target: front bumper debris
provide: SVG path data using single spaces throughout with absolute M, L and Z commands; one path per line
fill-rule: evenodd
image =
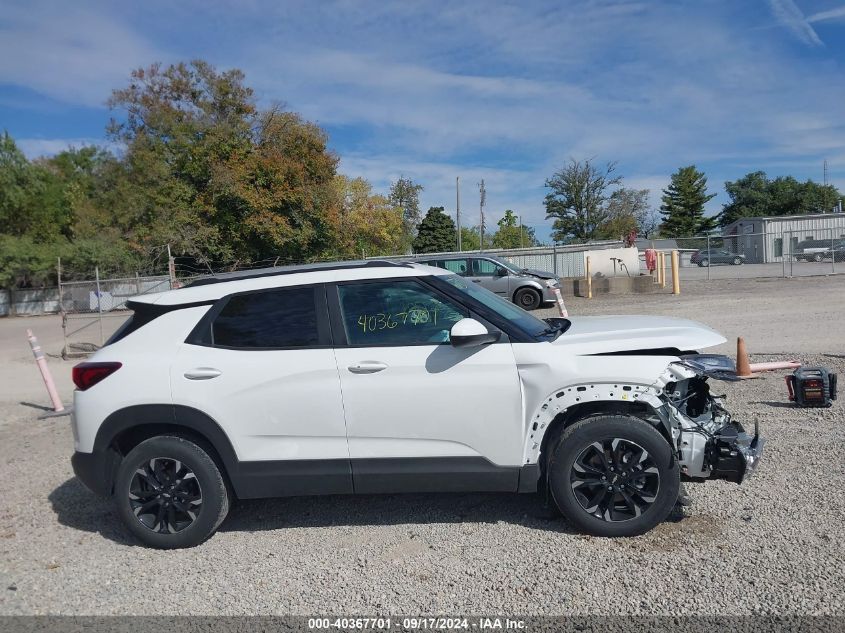
M 759 436 L 759 431 L 755 423 L 755 433 L 751 437 L 739 424 L 731 423 L 722 428 L 714 437 L 709 447 L 708 461 L 712 468 L 711 477 L 731 481 L 739 484 L 753 475 L 759 465 L 762 455 L 764 439 Z

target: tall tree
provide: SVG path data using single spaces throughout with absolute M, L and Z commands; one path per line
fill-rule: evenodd
M 607 220 L 607 211 L 605 205 L 610 188 L 621 183 L 622 177 L 614 175 L 615 163 L 608 163 L 603 167 L 598 167 L 589 160 L 582 162 L 571 158 L 569 164 L 558 171 L 546 181 L 546 187 L 552 190 L 545 196 L 546 219 L 554 218 L 553 237 L 556 241 L 568 241 L 585 242 L 595 238 L 598 227 Z
M 388 198 L 391 204 L 402 209 L 407 233 L 409 236 L 413 236 L 421 220 L 421 212 L 419 206 L 419 193 L 425 188 L 411 179 L 401 176 L 396 182 L 392 183 L 389 191 Z
M 493 248 L 511 249 L 534 246 L 538 243 L 535 236 L 533 228 L 520 225 L 519 217 L 509 208 L 498 222 L 498 229 L 492 238 Z
M 256 106 L 252 90 L 244 84 L 244 75 L 238 69 L 220 72 L 204 61 L 162 67 L 159 63 L 133 72 L 129 86 L 113 92 L 109 105 L 125 114 L 120 120 L 113 120 L 109 128 L 112 138 L 126 145 L 125 162 L 130 181 L 138 192 L 137 223 L 133 230 L 138 240 L 172 243 L 178 252 L 205 258 L 252 260 L 277 254 L 292 260 L 309 258 L 331 247 L 335 217 L 330 208 L 337 157 L 328 151 L 326 133 L 293 113 L 276 110 L 260 111 Z
M 402 253 L 402 235 L 403 219 L 401 209 L 390 204 L 386 197 L 372 194 L 372 185 L 362 177 L 352 179 L 342 175 L 336 175 L 334 185 L 337 198 L 336 205 L 339 210 L 339 232 L 335 249 L 329 254 L 337 256 L 354 258 L 373 255 L 393 255 Z
M 801 183 L 792 176 L 778 177 L 770 180 L 764 172 L 758 171 L 750 173 L 735 181 L 726 182 L 725 186 L 729 200 L 724 206 L 719 218 L 719 223 L 724 226 L 744 217 L 799 215 L 813 213 L 828 212 L 837 205 L 842 196 L 834 186 L 818 184 L 811 180 Z
M 456 247 L 456 226 L 451 217 L 444 212 L 444 207 L 430 207 L 425 216 L 420 223 L 418 231 L 413 243 L 414 251 L 418 253 L 428 253 L 454 251 Z
M 646 189 L 640 190 L 622 187 L 612 193 L 607 201 L 605 209 L 608 218 L 597 228 L 596 237 L 603 239 L 620 239 L 628 235 L 633 231 L 641 235 L 647 236 L 655 230 L 657 222 L 649 201 L 650 190 Z
M 671 177 L 669 186 L 663 190 L 662 203 L 660 210 L 663 220 L 661 227 L 661 234 L 671 237 L 687 237 L 697 235 L 710 230 L 715 227 L 715 218 L 704 217 L 704 205 L 717 194 L 707 194 L 707 179 L 703 172 L 696 169 L 694 165 L 679 168 Z
M 473 251 L 480 250 L 480 230 L 478 226 L 466 227 L 468 226 L 461 226 L 461 249 L 464 251 Z

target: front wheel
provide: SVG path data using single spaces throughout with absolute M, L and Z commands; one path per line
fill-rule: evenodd
M 581 531 L 598 536 L 612 537 L 631 536 L 645 533 L 667 518 L 678 498 L 680 483 L 680 471 L 668 442 L 653 426 L 637 418 L 625 416 L 599 416 L 577 422 L 565 431 L 551 454 L 548 466 L 551 491 L 556 504 L 566 519 Z
M 157 436 L 142 442 L 129 452 L 119 466 L 114 495 L 120 517 L 134 535 L 145 544 L 152 547 L 166 549 L 193 547 L 203 542 L 214 533 L 228 512 L 229 502 L 226 485 L 219 469 L 208 453 L 195 443 L 183 438 L 174 436 Z
M 738 257 L 735 257 L 732 262 L 734 266 L 735 265 L 741 265 L 743 262 L 742 258 Z
M 540 293 L 531 288 L 521 288 L 514 294 L 514 303 L 526 310 L 533 310 L 539 307 L 542 299 Z
M 701 259 L 698 263 L 699 267 L 705 267 L 709 266 L 709 260 L 705 258 L 706 259 Z

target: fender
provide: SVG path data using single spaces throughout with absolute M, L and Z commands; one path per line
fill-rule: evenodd
M 575 384 L 561 388 L 550 394 L 536 411 L 530 423 L 524 448 L 523 463 L 528 465 L 538 463 L 544 438 L 555 418 L 575 406 L 587 403 L 605 403 L 609 405 L 622 403 L 628 405 L 643 403 L 656 412 L 662 403 L 658 397 L 661 390 L 656 386 L 633 383 L 604 383 L 592 382 L 581 384 Z

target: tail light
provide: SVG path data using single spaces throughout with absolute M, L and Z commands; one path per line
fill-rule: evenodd
M 117 362 L 83 362 L 73 367 L 72 372 L 72 378 L 74 383 L 79 390 L 84 391 L 111 375 L 121 367 L 123 363 Z

